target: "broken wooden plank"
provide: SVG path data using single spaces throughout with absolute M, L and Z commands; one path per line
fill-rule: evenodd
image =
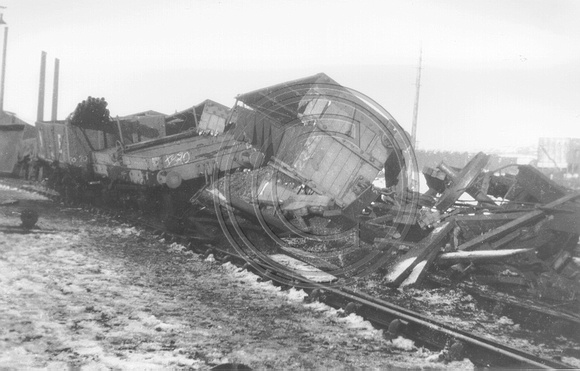
M 523 286 L 529 285 L 524 277 L 516 276 L 505 276 L 499 275 L 495 276 L 479 275 L 472 275 L 478 282 L 484 284 L 505 284 Z
M 546 212 L 553 215 L 553 219 L 548 222 L 547 225 L 548 228 L 554 230 L 574 234 L 580 234 L 580 204 L 577 202 L 571 202 L 566 205 L 566 209 L 560 210 L 558 208 L 550 210 L 556 210 L 553 214 L 549 211 Z
M 374 241 L 374 245 L 375 243 L 378 248 L 382 248 L 389 247 L 395 245 L 402 245 L 412 247 L 416 247 L 417 243 L 406 241 L 401 240 L 393 238 L 375 238 Z
M 431 234 L 414 247 L 409 250 L 408 252 L 392 261 L 387 267 L 388 272 L 383 281 L 386 285 L 397 287 L 410 275 L 415 266 L 423 260 L 432 258 L 430 256 L 434 251 L 437 252 L 440 247 L 440 243 L 453 228 L 456 224 L 452 221 L 447 221 L 442 224 L 433 230 Z M 422 266 L 421 270 L 428 268 L 428 261 Z M 419 277 L 420 272 L 416 272 L 416 277 Z
M 428 269 L 432 264 L 440 253 L 440 249 L 433 249 L 426 254 L 426 255 L 413 269 L 407 278 L 402 282 L 400 286 L 403 287 L 409 286 L 413 287 L 419 285 L 427 274 Z M 451 225 L 450 230 L 456 227 L 452 222 Z M 449 232 L 445 232 L 443 236 L 444 236 Z
M 486 261 L 502 259 L 513 256 L 534 251 L 534 249 L 508 249 L 504 250 L 489 250 L 467 251 L 462 251 L 443 253 L 437 257 L 437 263 L 454 263 L 476 261 Z
M 455 218 L 456 222 L 466 222 L 480 223 L 490 221 L 497 221 L 501 222 L 506 221 L 510 221 L 516 219 L 529 213 L 530 210 L 522 212 L 516 210 L 512 212 L 497 212 L 477 214 L 468 214 L 456 215 Z
M 335 265 L 330 263 L 326 260 L 321 258 L 316 255 L 303 250 L 287 246 L 281 246 L 280 249 L 282 249 L 286 254 L 290 255 L 296 259 L 303 261 L 305 261 L 310 264 L 316 267 L 333 271 L 336 271 L 340 268 Z
M 524 231 L 520 230 L 515 231 L 508 234 L 496 241 L 490 244 L 490 248 L 493 250 L 499 249 L 520 237 Z
M 400 284 L 400 287 L 411 287 L 419 284 L 426 273 L 425 267 L 430 265 L 432 259 L 424 259 L 417 263 L 413 268 L 411 272 L 407 278 Z M 435 254 L 431 254 L 432 256 L 437 255 Z
M 471 214 L 454 216 L 457 224 L 461 229 L 462 238 L 465 240 L 469 240 L 498 227 L 525 215 L 531 211 L 536 211 L 534 210 L 529 210 L 522 212 L 498 213 Z
M 487 164 L 489 160 L 490 156 L 480 152 L 470 160 L 462 170 L 458 172 L 443 162 L 439 164 L 438 168 L 442 170 L 452 181 L 440 197 L 435 206 L 439 211 L 444 212 L 455 203 L 464 192 L 470 192 L 471 196 L 481 202 L 489 203 L 495 205 L 492 199 L 485 195 L 481 195 L 479 191 L 472 192 L 471 186 L 472 186 Z
M 537 210 L 528 213 L 499 227 L 470 240 L 464 243 L 458 247 L 458 250 L 472 250 L 482 243 L 499 238 L 525 225 L 541 219 L 545 214 L 545 212 L 541 210 Z M 543 206 L 550 208 L 563 204 L 576 198 L 580 197 L 580 192 L 574 192 Z
M 274 254 L 269 256 L 273 260 L 279 264 L 284 266 L 297 274 L 302 276 L 314 282 L 322 283 L 325 282 L 333 282 L 337 280 L 337 277 L 323 271 L 307 263 L 284 254 Z
M 546 203 L 554 201 L 562 197 L 566 194 L 566 189 L 550 179 L 538 169 L 529 165 L 518 166 L 518 173 L 516 177 L 517 186 L 523 188 L 528 194 L 536 199 L 540 203 Z
M 551 263 L 552 268 L 557 272 L 560 273 L 563 268 L 568 262 L 572 257 L 572 253 L 570 251 L 566 250 L 561 250 L 553 259 Z

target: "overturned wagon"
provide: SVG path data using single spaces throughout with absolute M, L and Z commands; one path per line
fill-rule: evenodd
M 373 184 L 387 166 L 385 183 L 400 191 L 411 187 L 414 159 L 408 137 L 392 116 L 369 98 L 357 92 L 342 86 L 323 73 L 239 95 L 231 118 L 236 126 L 232 129 L 238 140 L 248 142 L 263 153 L 266 166 L 250 172 L 231 174 L 219 180 L 216 187 L 209 190 L 226 212 L 222 214 L 224 231 L 232 234 L 231 241 L 242 240 L 241 247 L 253 249 L 240 228 L 235 227 L 237 214 L 259 221 L 261 227 L 288 254 L 327 269 L 337 268 L 330 261 L 334 259 L 318 258 L 304 249 L 293 249 L 278 237 L 297 237 L 320 241 L 340 240 L 344 242 L 351 236 L 372 241 L 376 235 L 365 224 L 369 206 L 381 196 Z
M 300 183 L 300 189 L 289 190 L 281 185 L 277 185 L 269 179 L 263 180 L 258 188 L 260 201 L 278 192 L 276 201 L 282 205 L 282 210 L 300 191 L 306 190 L 300 198 L 306 206 L 310 198 L 320 210 L 320 196 L 327 198 L 329 202 L 323 209 L 330 214 L 340 214 L 355 220 L 365 207 L 378 197 L 372 185 L 389 157 L 400 166 L 393 177 L 398 178 L 401 170 L 411 163 L 412 153 L 407 136 L 394 119 L 371 100 L 361 94 L 340 85 L 325 74 L 320 74 L 243 94 L 236 97 L 239 103 L 234 114 L 237 135 L 251 143 L 262 151 L 269 166 L 278 172 Z M 401 185 L 407 186 L 408 177 L 401 176 Z

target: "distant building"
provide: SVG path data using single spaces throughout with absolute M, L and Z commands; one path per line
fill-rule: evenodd
M 24 141 L 33 143 L 36 136 L 36 130 L 35 126 L 11 112 L 4 111 L 0 113 L 0 173 L 8 174 L 13 173 L 16 165 L 23 155 Z
M 580 173 L 580 138 L 540 138 L 538 149 L 538 160 L 537 167 L 541 169 L 554 170 L 558 170 L 574 174 Z

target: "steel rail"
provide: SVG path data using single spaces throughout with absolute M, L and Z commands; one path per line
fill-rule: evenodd
M 509 359 L 526 365 L 530 367 L 545 369 L 563 369 L 570 368 L 570 366 L 554 360 L 545 359 L 540 357 L 479 336 L 450 326 L 428 318 L 420 313 L 414 312 L 379 299 L 374 298 L 362 293 L 354 293 L 347 289 L 341 289 L 329 288 L 324 290 L 332 293 L 346 299 L 356 302 L 381 313 L 386 313 L 397 318 L 407 321 L 416 326 L 426 327 L 429 331 L 435 331 L 443 334 L 449 337 L 494 354 L 499 354 Z M 389 325 L 383 322 L 382 325 Z M 411 330 L 407 332 L 417 332 Z
M 479 359 L 485 363 L 489 360 L 496 366 L 498 361 L 495 356 L 502 357 L 502 366 L 509 362 L 539 369 L 568 369 L 572 366 L 554 360 L 542 358 L 534 355 L 456 328 L 429 318 L 421 314 L 374 297 L 345 288 L 336 288 L 304 279 L 297 282 L 295 274 L 288 270 L 277 270 L 277 267 L 263 264 L 246 264 L 245 268 L 250 269 L 262 276 L 272 280 L 274 284 L 283 277 L 288 282 L 293 281 L 296 285 L 305 284 L 311 292 L 316 289 L 323 290 L 325 298 L 324 302 L 335 307 L 345 307 L 348 303 L 353 302 L 359 306 L 356 313 L 381 327 L 387 327 L 394 318 L 408 322 L 403 331 L 406 336 L 414 340 L 442 348 L 442 344 L 451 339 L 462 341 L 468 346 L 469 358 L 472 360 L 481 356 L 473 356 L 475 352 L 484 352 L 483 357 Z M 109 208 L 97 207 L 90 207 L 89 209 L 99 209 L 113 216 L 122 217 L 144 227 L 171 238 L 172 240 L 189 241 L 189 247 L 197 251 L 206 250 L 201 254 L 219 254 L 225 257 L 216 259 L 223 262 L 227 257 L 242 264 L 246 261 L 244 257 L 234 252 L 214 247 L 202 248 L 194 248 L 191 243 L 196 236 L 178 235 L 159 228 L 160 226 L 149 223 L 137 217 L 131 218 Z M 20 186 L 22 190 L 43 194 L 48 197 L 55 197 L 26 186 Z M 289 288 L 288 284 L 280 284 Z

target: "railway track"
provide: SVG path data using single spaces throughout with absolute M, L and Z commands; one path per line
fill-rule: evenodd
M 421 314 L 360 293 L 355 293 L 345 289 L 339 290 L 330 288 L 325 290 L 327 297 L 327 302 L 333 306 L 342 306 L 346 308 L 353 303 L 356 313 L 380 327 L 388 329 L 393 327 L 397 320 L 402 324 L 393 335 L 401 334 L 418 342 L 432 347 L 441 348 L 442 344 L 450 345 L 450 348 L 456 349 L 453 357 L 468 357 L 476 366 L 485 367 L 500 367 L 550 369 L 566 369 L 571 367 L 557 360 L 546 359 L 458 329 L 436 321 Z
M 437 321 L 422 314 L 347 288 L 339 288 L 300 278 L 293 272 L 274 265 L 262 264 L 250 264 L 240 255 L 232 249 L 222 248 L 199 242 L 210 242 L 208 238 L 192 235 L 172 233 L 164 229 L 163 224 L 154 222 L 138 217 L 133 213 L 108 207 L 98 207 L 86 205 L 76 205 L 90 213 L 109 216 L 133 225 L 138 226 L 165 238 L 168 243 L 176 242 L 184 245 L 195 252 L 205 257 L 212 253 L 219 262 L 225 263 L 227 261 L 252 271 L 260 276 L 265 280 L 269 280 L 285 289 L 295 286 L 303 287 L 308 294 L 306 301 L 320 301 L 332 307 L 343 309 L 345 314 L 356 313 L 372 323 L 378 328 L 384 329 L 387 337 L 393 338 L 401 335 L 431 349 L 443 350 L 449 357 L 457 359 L 468 358 L 478 367 L 496 367 L 534 369 L 568 369 L 572 367 L 556 359 L 547 359 L 453 327 Z M 60 202 L 60 197 L 53 192 L 45 191 L 33 186 L 21 185 L 19 188 L 25 191 L 38 193 Z

